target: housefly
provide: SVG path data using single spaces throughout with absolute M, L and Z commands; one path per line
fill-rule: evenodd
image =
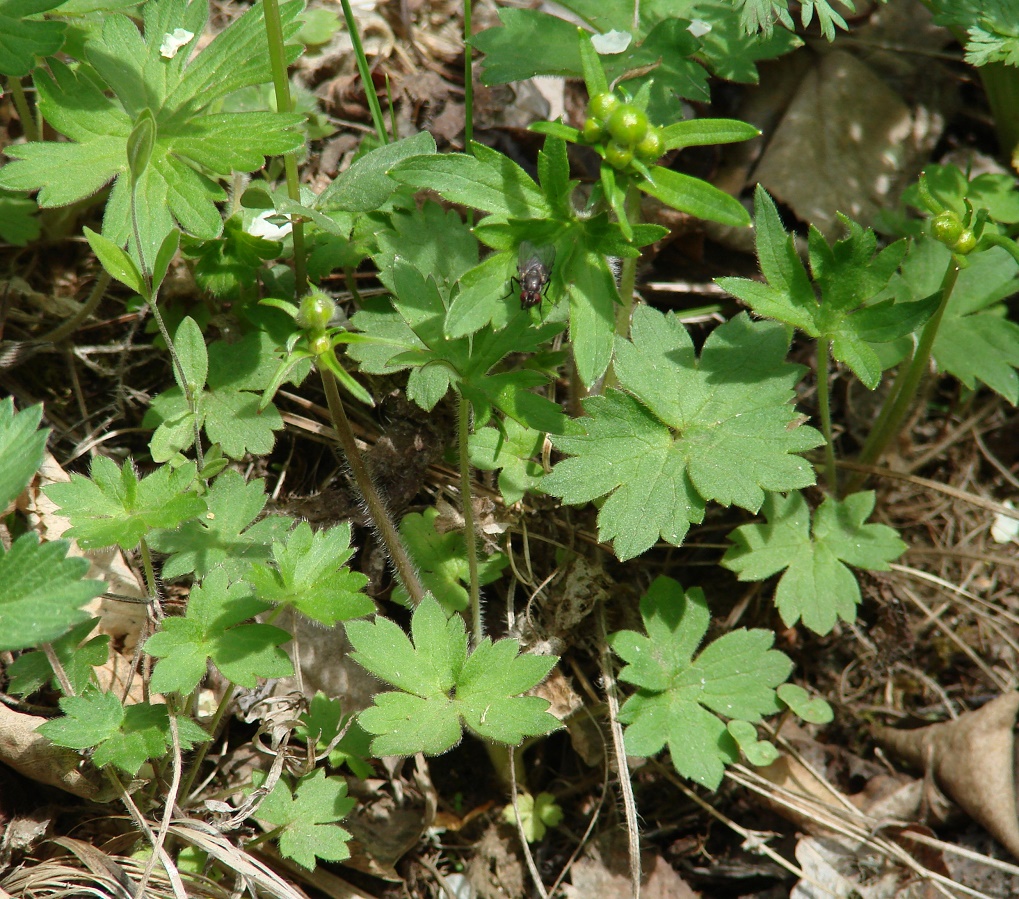
M 536 246 L 525 240 L 520 245 L 517 269 L 519 277 L 511 279 L 519 287 L 521 308 L 528 309 L 541 304 L 550 283 L 551 271 L 555 256 L 555 247 L 551 245 Z

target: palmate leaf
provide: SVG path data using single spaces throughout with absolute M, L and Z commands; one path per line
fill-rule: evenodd
M 188 520 L 175 529 L 157 529 L 151 532 L 149 542 L 154 549 L 170 554 L 163 564 L 162 575 L 167 581 L 193 572 L 201 577 L 216 569 L 222 570 L 232 577 L 244 577 L 252 561 L 268 560 L 273 543 L 281 538 L 294 524 L 292 519 L 282 516 L 259 517 L 267 501 L 264 480 L 256 480 L 246 483 L 239 472 L 227 469 L 213 482 L 206 497 L 208 512 L 199 518 Z
M 750 725 L 781 708 L 774 690 L 791 674 L 792 662 L 782 653 L 771 648 L 775 633 L 762 629 L 741 629 L 727 633 L 708 644 L 695 656 L 709 625 L 709 613 L 703 592 L 697 587 L 685 592 L 672 578 L 658 577 L 639 604 L 647 636 L 629 630 L 610 635 L 610 646 L 628 664 L 620 671 L 619 678 L 640 688 L 620 709 L 620 721 L 629 725 L 624 736 L 628 753 L 648 757 L 668 746 L 676 771 L 714 790 L 721 781 L 725 764 L 739 761 L 737 742 L 726 727 L 740 721 Z
M 410 513 L 404 516 L 400 524 L 400 531 L 413 561 L 418 568 L 423 585 L 440 603 L 448 614 L 467 609 L 469 598 L 466 586 L 470 579 L 465 539 L 461 531 L 440 532 L 435 528 L 439 513 L 437 507 L 425 508 L 424 514 Z M 478 582 L 483 586 L 497 580 L 508 563 L 507 557 L 501 551 L 480 557 L 478 561 Z M 393 599 L 401 603 L 410 604 L 409 596 L 401 586 L 394 588 Z
M 75 749 L 96 748 L 91 758 L 98 767 L 112 764 L 133 777 L 146 760 L 164 757 L 173 744 L 167 707 L 163 705 L 143 703 L 124 707 L 114 693 L 89 690 L 80 696 L 65 696 L 59 701 L 64 716 L 45 723 L 37 730 L 58 745 Z M 180 745 L 185 750 L 211 738 L 194 720 L 186 716 L 175 716 Z
M 117 544 L 131 551 L 152 528 L 175 528 L 184 521 L 193 518 L 205 510 L 205 502 L 194 492 L 197 470 L 192 462 L 175 469 L 164 465 L 140 480 L 130 459 L 119 468 L 111 459 L 97 456 L 92 460 L 89 478 L 73 473 L 69 483 L 55 483 L 44 489 L 47 497 L 57 504 L 73 525 L 66 533 L 88 550 Z
M 471 465 L 482 470 L 500 470 L 498 484 L 505 503 L 511 505 L 521 500 L 525 493 L 536 488 L 543 472 L 541 464 L 533 459 L 541 452 L 544 436 L 541 432 L 520 425 L 512 420 L 506 420 L 501 428 L 489 427 L 479 429 L 469 436 L 469 450 Z
M 279 846 L 281 854 L 310 870 L 314 870 L 316 857 L 327 861 L 343 861 L 351 855 L 347 844 L 352 835 L 336 823 L 343 818 L 353 809 L 355 801 L 347 796 L 347 783 L 342 777 L 327 776 L 324 770 L 320 768 L 301 778 L 293 793 L 284 779 L 278 781 L 273 791 L 259 806 L 257 817 L 279 831 Z
M 406 395 L 425 410 L 433 408 L 453 384 L 472 401 L 479 426 L 486 422 L 494 405 L 525 425 L 558 430 L 561 417 L 550 402 L 529 391 L 545 379 L 532 372 L 523 371 L 488 374 L 509 352 L 531 353 L 561 329 L 561 325 L 548 323 L 535 327 L 527 310 L 518 307 L 502 329 L 484 328 L 471 337 L 448 338 L 444 332 L 449 285 L 440 283 L 404 258 L 396 256 L 391 269 L 382 278 L 394 291 L 393 304 L 369 303 L 352 318 L 353 325 L 380 341 L 352 345 L 348 353 L 369 373 L 385 374 L 411 368 Z
M 784 361 L 789 341 L 784 327 L 768 322 L 752 322 L 744 313 L 716 329 L 708 338 L 699 359 L 689 336 L 679 319 L 641 306 L 633 317 L 632 341 L 616 340 L 616 370 L 621 388 L 583 401 L 587 416 L 569 423 L 565 436 L 552 436 L 553 445 L 573 458 L 562 460 L 542 482 L 542 489 L 571 503 L 583 503 L 608 495 L 598 517 L 600 540 L 613 540 L 618 558 L 629 559 L 649 549 L 659 537 L 679 546 L 692 523 L 702 520 L 706 500 L 758 510 L 768 490 L 794 489 L 814 483 L 812 467 L 796 455 L 824 442 L 817 430 L 797 425 L 797 414 L 790 401 L 803 368 Z
M 214 238 L 223 226 L 216 204 L 227 196 L 213 178 L 260 168 L 266 156 L 293 151 L 303 144 L 299 115 L 267 112 L 209 112 L 209 106 L 238 88 L 270 80 L 261 3 L 241 16 L 192 59 L 187 46 L 169 60 L 161 52 L 163 37 L 179 28 L 200 35 L 209 14 L 206 0 L 166 0 L 145 5 L 144 36 L 126 15 L 107 15 L 101 32 L 86 42 L 87 65 L 74 69 L 56 60 L 35 78 L 40 108 L 49 123 L 68 138 L 68 142 L 35 142 L 8 149 L 13 161 L 0 172 L 0 186 L 20 190 L 39 190 L 40 207 L 62 206 L 89 196 L 113 180 L 102 234 L 120 246 L 134 239 L 130 214 L 132 186 L 129 170 L 129 140 L 138 123 L 150 117 L 155 126 L 151 151 L 134 184 L 143 258 L 150 262 L 174 222 L 198 238 Z M 281 4 L 285 37 L 295 33 L 300 2 Z
M 853 623 L 861 598 L 858 583 L 849 566 L 871 570 L 887 570 L 888 563 L 899 557 L 906 549 L 895 530 L 885 525 L 865 522 L 874 509 L 875 495 L 872 491 L 853 494 L 840 501 L 828 497 L 812 516 L 802 495 L 794 490 L 786 498 L 776 494 L 769 495 L 764 508 L 767 523 L 742 525 L 729 536 L 734 544 L 724 556 L 723 565 L 738 574 L 741 581 L 762 580 L 780 571 L 784 572 L 776 590 L 775 601 L 784 623 L 790 627 L 801 619 L 806 627 L 822 635 L 830 632 L 838 619 Z
M 469 655 L 463 619 L 458 614 L 448 619 L 437 601 L 428 597 L 417 606 L 412 619 L 412 642 L 398 625 L 379 616 L 373 622 L 355 621 L 346 624 L 347 635 L 355 650 L 351 657 L 371 673 L 397 687 L 398 691 L 375 694 L 374 705 L 360 714 L 357 720 L 366 731 L 375 735 L 371 752 L 376 756 L 444 753 L 460 740 L 464 726 L 483 738 L 516 746 L 524 737 L 548 733 L 559 726 L 558 720 L 549 713 L 546 699 L 521 695 L 541 682 L 555 663 L 556 657 L 519 654 L 519 644 L 510 638 L 493 643 L 486 637 Z
M 268 604 L 256 596 L 250 586 L 242 582 L 230 583 L 223 569 L 217 569 L 192 589 L 184 617 L 165 618 L 160 630 L 146 641 L 145 652 L 159 659 L 152 677 L 152 689 L 158 693 L 176 691 L 185 695 L 193 691 L 206 675 L 207 663 L 210 659 L 227 679 L 243 686 L 254 687 L 258 678 L 286 677 L 294 672 L 288 655 L 278 647 L 292 638 L 290 634 L 274 626 L 251 621 L 254 616 L 268 609 Z
M 245 576 L 259 597 L 276 605 L 287 604 L 324 625 L 330 626 L 339 621 L 366 615 L 374 611 L 374 602 L 362 591 L 368 579 L 359 572 L 351 571 L 346 565 L 353 553 L 350 543 L 350 524 L 345 522 L 327 530 L 313 532 L 308 522 L 302 522 L 272 546 L 272 566 L 255 562 Z
M 877 387 L 882 371 L 881 361 L 870 343 L 890 342 L 918 328 L 936 310 L 938 299 L 933 291 L 919 302 L 869 304 L 885 290 L 908 249 L 906 241 L 899 241 L 878 252 L 876 235 L 844 216 L 839 216 L 848 235 L 830 246 L 818 230 L 810 228 L 809 244 L 812 279 L 797 255 L 792 235 L 785 231 L 774 202 L 760 185 L 755 194 L 756 246 L 761 269 L 768 283 L 738 278 L 718 278 L 719 285 L 749 305 L 757 314 L 790 324 L 817 340 L 829 342 L 834 358 L 850 367 L 868 388 Z
M 246 453 L 265 454 L 271 451 L 275 441 L 275 431 L 283 428 L 283 420 L 275 406 L 270 403 L 260 409 L 261 393 L 269 384 L 279 364 L 273 353 L 275 346 L 273 338 L 266 331 L 252 331 L 234 344 L 217 341 L 208 347 L 208 385 L 197 378 L 202 366 L 196 361 L 196 378 L 190 378 L 196 398 L 198 423 L 203 427 L 211 442 L 220 444 L 225 454 L 233 458 L 242 458 Z M 143 420 L 144 426 L 155 428 L 151 449 L 155 461 L 165 461 L 194 444 L 195 424 L 182 389 L 178 385 L 155 397 Z M 201 348 L 195 347 L 197 356 L 204 349 L 204 342 Z M 203 341 L 199 331 L 195 340 Z M 175 340 L 182 336 L 180 329 Z

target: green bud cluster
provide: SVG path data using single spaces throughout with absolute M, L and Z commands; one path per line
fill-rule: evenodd
M 607 92 L 593 96 L 588 103 L 587 114 L 582 130 L 582 138 L 589 144 L 602 144 L 603 157 L 614 168 L 624 170 L 630 167 L 635 159 L 644 164 L 656 163 L 665 150 L 660 128 L 651 124 L 645 112 L 631 103 L 622 101 L 613 93 Z

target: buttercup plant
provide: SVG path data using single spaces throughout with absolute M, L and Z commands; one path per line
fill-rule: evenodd
M 0 554 L 0 649 L 22 654 L 7 670 L 14 694 L 57 688 L 62 715 L 39 728 L 57 746 L 86 752 L 107 783 L 91 795 L 120 798 L 151 845 L 151 866 L 175 867 L 167 837 L 175 813 L 200 817 L 204 766 L 239 690 L 295 673 L 286 621 L 301 615 L 327 628 L 343 624 L 353 660 L 387 685 L 364 710 L 318 694 L 273 733 L 276 765 L 253 778 L 230 820 L 263 827 L 246 848 L 271 840 L 302 868 L 347 859 L 351 832 L 339 823 L 357 809 L 338 767 L 366 780 L 381 757 L 445 754 L 468 736 L 484 741 L 497 765 L 564 725 L 539 690 L 560 660 L 547 649 L 581 650 L 525 615 L 499 622 L 507 572 L 518 572 L 511 539 L 496 549 L 478 520 L 476 469 L 495 471 L 505 514 L 484 523 L 520 535 L 527 512 L 541 506 L 561 525 L 559 501 L 598 522 L 594 553 L 614 554 L 614 591 L 596 608 L 607 719 L 638 868 L 636 819 L 625 759 L 667 752 L 677 773 L 712 791 L 741 759 L 766 766 L 779 754 L 761 723 L 784 712 L 821 725 L 834 715 L 825 701 L 789 681 L 795 667 L 768 626 L 712 631 L 712 596 L 671 576 L 644 577 L 632 559 L 687 542 L 713 506 L 761 517 L 735 526 L 719 564 L 746 582 L 778 576 L 771 598 L 780 621 L 824 636 L 855 620 L 862 598 L 856 570 L 885 571 L 907 548 L 895 530 L 874 519 L 880 495 L 843 476 L 829 384 L 843 378 L 876 390 L 896 368 L 889 396 L 856 462 L 875 463 L 901 427 L 932 361 L 971 389 L 983 382 L 1014 404 L 1019 398 L 1019 328 L 1001 317 L 1001 302 L 1019 283 L 1007 188 L 933 168 L 910 194 L 924 221 L 888 245 L 848 216 L 834 244 L 811 227 L 804 263 L 769 194 L 757 188 L 753 219 L 761 279 L 722 277 L 717 283 L 748 308 L 701 336 L 676 315 L 635 304 L 636 261 L 667 229 L 640 220 L 642 194 L 695 217 L 739 228 L 752 220 L 737 198 L 670 166 L 675 150 L 755 139 L 757 129 L 736 119 L 683 119 L 679 98 L 706 101 L 708 74 L 752 82 L 757 62 L 795 46 L 785 5 L 699 3 L 697 21 L 672 14 L 667 3 L 566 3 L 583 27 L 536 10 L 502 9 L 499 24 L 466 40 L 490 85 L 549 73 L 583 80 L 588 98 L 581 122 L 534 122 L 544 139 L 534 177 L 504 154 L 473 139 L 469 51 L 464 152 L 439 152 L 432 135 L 389 132 L 348 0 L 341 0 L 375 131 L 349 166 L 317 195 L 300 182 L 309 116 L 297 113 L 286 68 L 301 55 L 302 4 L 259 2 L 198 50 L 209 12 L 205 0 L 148 0 L 136 21 L 120 10 L 74 21 L 43 0 L 0 53 L 26 135 L 0 170 L 3 210 L 35 191 L 39 209 L 104 203 L 101 230 L 82 229 L 105 272 L 138 296 L 157 322 L 173 371 L 142 421 L 152 436 L 133 460 L 94 456 L 87 472 L 46 488 L 83 550 L 118 547 L 138 562 L 152 625 L 141 637 L 143 699 L 104 686 L 97 673 L 110 648 L 81 606 L 106 588 L 59 542 L 22 535 Z M 265 481 L 242 476 L 240 462 L 268 457 L 283 426 L 282 393 L 308 389 L 316 369 L 337 442 L 397 581 L 390 595 L 357 570 L 350 522 L 320 529 L 268 509 Z M 398 389 L 425 413 L 455 407 L 454 483 L 462 523 L 449 531 L 437 505 L 394 518 L 382 480 L 365 460 L 343 401 L 371 410 L 381 390 Z M 39 406 L 18 412 L 0 401 L 0 499 L 10 502 L 39 468 L 46 438 Z M 170 311 L 164 288 L 180 248 L 221 302 L 215 315 Z M 535 841 L 563 821 L 565 803 L 528 785 L 505 811 Z M 349 276 L 370 258 L 384 292 L 357 298 L 350 318 L 318 282 L 337 269 Z M 813 341 L 818 429 L 800 412 L 807 367 L 791 360 L 792 339 Z M 548 248 L 542 271 L 513 291 L 523 248 Z M 815 13 L 829 38 L 846 24 L 826 2 L 802 4 L 804 26 Z M 578 147 L 596 159 L 597 176 L 581 190 L 568 154 Z M 222 691 L 212 717 L 198 716 L 200 690 L 213 670 Z M 166 615 L 162 600 L 174 581 L 189 594 L 182 615 Z M 35 234 L 23 210 L 0 224 L 27 243 Z M 288 227 L 268 239 L 243 229 L 254 215 Z M 557 533 L 562 560 L 582 556 L 582 539 Z M 276 110 L 244 107 L 271 82 Z M 18 79 L 31 75 L 39 100 L 34 114 Z M 611 649 L 628 692 L 618 704 Z M 36 117 L 66 140 L 40 140 Z M 554 573 L 535 575 L 535 604 Z M 385 597 L 410 607 L 385 618 Z M 14 18 L 0 3 L 0 32 Z M 286 747 L 293 730 L 308 751 Z M 738 21 L 767 33 L 751 39 Z M 606 619 L 631 622 L 609 634 Z

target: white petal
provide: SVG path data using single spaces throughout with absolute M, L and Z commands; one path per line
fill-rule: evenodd
M 592 35 L 591 39 L 594 47 L 597 52 L 602 55 L 608 55 L 620 53 L 627 49 L 632 40 L 632 35 L 628 32 L 615 30 L 600 34 Z
M 278 218 L 281 214 L 271 210 L 265 210 L 254 219 L 247 229 L 248 233 L 254 236 L 264 238 L 268 240 L 277 241 L 281 240 L 292 231 L 292 225 L 289 221 L 282 225 L 278 225 L 268 220 L 272 218 Z
M 992 539 L 999 544 L 1009 543 L 1019 538 L 1019 520 L 1002 514 L 995 514 L 994 521 L 991 530 Z M 1015 508 L 1013 504 L 1010 500 L 1006 500 L 1004 505 L 1011 509 Z
M 163 57 L 169 59 L 173 59 L 181 48 L 185 46 L 194 38 L 194 34 L 181 28 L 177 28 L 170 34 L 165 34 L 162 42 L 160 46 L 160 52 Z

